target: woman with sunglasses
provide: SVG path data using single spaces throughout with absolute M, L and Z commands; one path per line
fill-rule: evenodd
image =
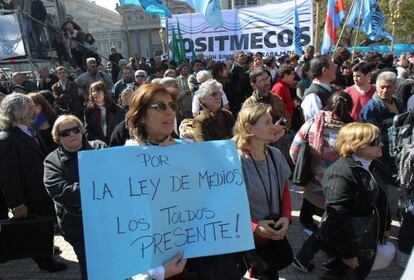
M 222 105 L 222 85 L 214 79 L 211 79 L 201 84 L 200 88 L 197 90 L 195 98 L 198 98 L 203 108 L 203 111 L 193 119 L 193 134 L 195 142 L 229 139 L 232 137 L 232 131 L 235 121 L 231 112 L 223 109 L 221 109 Z
M 322 182 L 323 188 L 326 198 L 326 219 L 322 222 L 320 233 L 323 245 L 327 251 L 327 260 L 322 266 L 320 279 L 345 279 L 346 275 L 350 275 L 350 279 L 364 279 L 368 276 L 375 258 L 377 244 L 385 241 L 385 231 L 390 229 L 389 210 L 386 193 L 386 181 L 384 177 L 384 167 L 376 160 L 382 156 L 382 145 L 379 129 L 372 124 L 358 123 L 350 123 L 340 130 L 337 140 L 337 147 L 341 157 L 326 170 Z
M 48 193 L 54 201 L 59 226 L 66 241 L 71 244 L 78 258 L 81 274 L 83 280 L 87 279 L 85 254 L 83 234 L 82 218 L 77 153 L 83 150 L 89 150 L 103 148 L 107 145 L 99 140 L 88 142 L 85 136 L 85 130 L 81 121 L 75 115 L 64 115 L 57 118 L 52 130 L 53 139 L 59 147 L 47 156 L 44 162 L 44 184 Z
M 85 119 L 86 136 L 88 140 L 100 140 L 108 144 L 112 133 L 114 129 L 120 122 L 124 120 L 125 114 L 119 106 L 115 104 L 110 95 L 105 82 L 99 81 L 91 84 L 89 91 L 89 98 L 87 106 L 84 113 Z
M 173 138 L 174 122 L 178 108 L 176 103 L 178 92 L 168 89 L 158 84 L 144 84 L 135 92 L 127 116 L 127 121 L 131 139 L 127 140 L 125 145 L 129 146 L 136 145 L 140 146 L 147 145 L 154 145 L 165 146 L 177 144 L 183 144 L 184 140 Z M 195 258 L 188 260 L 183 279 L 222 280 L 239 280 L 243 274 L 241 274 L 238 264 L 239 260 L 237 254 L 227 254 L 207 257 Z M 177 266 L 182 271 L 176 270 L 176 274 L 181 273 L 185 267 L 180 265 L 186 261 L 176 258 Z M 179 274 L 177 279 L 181 279 Z
M 250 276 L 259 279 L 278 279 L 278 271 L 288 266 L 293 261 L 293 253 L 286 236 L 292 219 L 291 212 L 291 200 L 288 188 L 288 181 L 290 173 L 290 168 L 283 154 L 276 148 L 268 145 L 284 135 L 284 126 L 273 122 L 270 105 L 259 103 L 241 107 L 235 126 L 235 136 L 233 137 L 239 150 L 243 173 L 248 195 L 253 233 L 255 242 L 255 249 L 245 254 L 250 271 Z

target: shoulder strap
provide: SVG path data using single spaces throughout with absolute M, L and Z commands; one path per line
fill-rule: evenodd
M 276 179 L 276 181 L 278 185 L 278 190 L 279 206 L 279 214 L 281 214 L 281 202 L 282 204 L 281 192 L 278 179 Z M 268 150 L 268 151 L 270 155 L 271 160 L 273 164 L 276 173 L 278 176 L 277 172 L 277 169 L 276 162 L 274 158 L 274 156 L 272 151 L 269 147 Z

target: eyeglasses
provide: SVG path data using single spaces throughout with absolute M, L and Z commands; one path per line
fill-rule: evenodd
M 213 92 L 209 94 L 213 97 L 216 97 L 222 94 L 220 93 L 222 92 Z
M 380 145 L 382 142 L 380 137 L 378 137 L 374 139 L 374 140 L 368 145 L 372 147 Z
M 160 112 L 165 112 L 169 107 L 172 111 L 176 112 L 178 109 L 178 105 L 176 103 L 172 102 L 168 104 L 166 104 L 163 102 L 159 102 L 154 104 L 153 104 L 149 106 L 149 107 L 154 109 Z
M 134 77 L 138 78 L 146 78 L 146 76 L 144 75 L 138 75 Z
M 59 131 L 58 134 L 61 137 L 67 137 L 71 135 L 72 134 L 76 134 L 80 133 L 81 129 L 77 126 L 74 127 L 70 128 Z

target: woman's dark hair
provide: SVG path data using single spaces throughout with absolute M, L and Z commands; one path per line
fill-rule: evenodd
M 334 53 L 332 57 L 336 64 L 340 66 L 345 61 L 350 59 L 352 54 L 351 53 L 347 48 L 343 47 L 339 47 L 337 51 Z
M 126 116 L 126 120 L 129 130 L 130 137 L 133 139 L 144 140 L 147 136 L 146 130 L 144 125 L 142 121 L 146 115 L 150 105 L 153 100 L 154 96 L 159 93 L 170 95 L 173 101 L 176 101 L 177 97 L 177 91 L 170 90 L 159 84 L 148 83 L 140 86 L 133 94 L 130 104 L 129 109 Z
M 85 36 L 85 41 L 92 44 L 96 41 L 95 40 L 92 34 L 90 33 L 86 33 Z M 87 39 L 90 35 L 91 39 L 91 41 L 87 41 Z
M 353 103 L 352 99 L 350 95 L 343 91 L 337 91 L 331 95 L 327 102 L 327 104 L 324 109 L 324 110 L 333 112 L 334 115 L 341 121 L 346 122 L 344 123 L 349 123 L 354 121 L 352 117 L 351 116 L 351 112 L 353 107 Z
M 278 73 L 279 75 L 279 77 L 283 79 L 285 75 L 289 75 L 293 73 L 296 70 L 293 67 L 284 65 L 279 69 Z
M 412 79 L 407 79 L 400 82 L 395 92 L 395 96 L 400 100 L 403 102 L 404 106 L 408 105 L 407 104 L 408 99 L 414 94 L 414 80 Z
M 272 64 L 275 63 L 276 63 L 276 58 L 273 56 L 269 56 L 271 57 L 266 57 L 263 61 L 266 66 L 271 67 L 272 67 Z
M 308 77 L 306 73 L 307 72 L 310 70 L 310 64 L 311 63 L 307 62 L 305 63 L 304 63 L 301 69 L 301 74 L 302 78 L 307 78 L 308 80 Z
M 109 93 L 108 89 L 106 85 L 103 81 L 98 81 L 90 85 L 89 92 L 89 99 L 87 105 L 87 107 L 91 109 L 95 107 L 95 100 L 92 95 L 92 91 L 98 91 L 102 90 L 104 93 L 104 97 L 105 107 L 108 111 L 112 108 L 113 108 L 115 104 L 114 103 Z
M 42 113 L 48 118 L 56 118 L 57 115 L 55 111 L 49 102 L 44 98 L 42 94 L 38 92 L 34 92 L 27 95 L 31 98 L 35 105 L 39 105 L 41 108 L 41 113 Z
M 213 79 L 220 80 L 222 78 L 221 75 L 221 71 L 225 68 L 227 68 L 226 64 L 224 62 L 220 61 L 219 61 L 215 63 L 212 68 L 212 73 Z

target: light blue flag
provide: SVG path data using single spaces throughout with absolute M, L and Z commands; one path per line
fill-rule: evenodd
M 121 6 L 128 5 L 137 5 L 141 6 L 144 11 L 144 13 L 149 14 L 157 14 L 161 16 L 168 17 L 172 17 L 172 13 L 171 12 L 166 5 L 163 4 L 161 0 L 119 0 Z
M 178 1 L 185 2 L 197 11 L 203 13 L 204 17 L 208 23 L 212 28 L 216 29 L 222 26 L 223 23 L 221 9 L 221 4 L 220 0 L 180 0 Z
M 384 29 L 386 19 L 381 10 L 376 0 L 356 0 L 350 16 L 346 25 L 353 28 L 357 28 L 360 21 L 360 31 L 364 32 L 370 40 L 377 41 L 382 37 L 386 37 L 386 38 L 391 40 L 392 36 L 389 32 Z
M 294 34 L 294 42 L 295 50 L 294 50 L 297 55 L 303 55 L 303 52 L 301 46 L 301 38 L 300 25 L 297 8 L 296 4 L 296 0 L 295 2 L 294 13 L 293 21 L 295 33 Z

